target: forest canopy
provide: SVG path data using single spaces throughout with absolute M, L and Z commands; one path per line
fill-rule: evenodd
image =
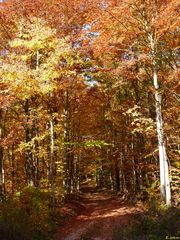
M 168 206 L 178 203 L 180 145 L 179 110 L 180 93 L 179 76 L 179 1 L 175 0 L 106 0 L 102 1 L 96 0 L 51 0 L 9 0 L 0 2 L 0 161 L 0 199 L 8 198 L 24 191 L 29 185 L 44 194 L 49 192 L 53 209 L 68 193 L 75 193 L 79 191 L 83 182 L 89 180 L 100 188 L 106 187 L 121 194 L 127 194 L 128 198 L 141 200 L 157 198 Z

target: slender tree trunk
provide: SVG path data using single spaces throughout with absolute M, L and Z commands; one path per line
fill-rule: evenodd
M 160 86 L 158 80 L 158 67 L 156 57 L 157 53 L 156 44 L 156 28 L 154 19 L 155 19 L 157 5 L 154 5 L 156 11 L 152 13 L 152 23 L 153 27 L 151 30 L 150 28 L 147 21 L 144 22 L 145 32 L 146 30 L 150 49 L 151 49 L 151 56 L 153 69 L 153 84 L 155 91 L 155 98 L 156 104 L 155 102 L 156 114 L 156 124 L 158 140 L 159 155 L 160 173 L 160 189 L 162 200 L 166 203 L 167 207 L 171 205 L 171 193 L 169 175 L 169 169 L 167 156 L 166 149 L 164 134 L 164 130 L 162 112 L 162 94 L 160 88 Z
M 33 156 L 31 150 L 26 150 L 25 153 L 25 168 L 27 180 L 28 185 L 33 186 L 34 186 L 34 171 L 33 160 Z M 29 126 L 29 119 L 30 115 L 29 108 L 29 100 L 27 99 L 24 104 L 24 109 L 26 118 L 25 131 L 25 140 L 27 144 L 31 141 L 32 137 L 32 132 L 30 127 Z
M 39 51 L 37 49 L 36 56 L 36 70 L 39 70 Z
M 3 196 L 4 192 L 4 174 L 3 159 L 3 149 L 1 145 L 0 147 L 0 198 Z M 1 132 L 1 128 L 0 131 Z M 0 137 L 1 139 L 1 136 Z M 0 134 L 1 135 L 1 133 Z
M 55 144 L 54 137 L 54 126 L 53 119 L 51 119 L 50 122 L 50 137 L 51 141 L 50 154 L 50 172 L 51 186 L 52 202 L 52 209 L 55 210 L 55 169 L 54 148 Z
M 4 195 L 5 189 L 5 185 L 4 187 L 5 183 L 4 169 L 3 154 L 3 148 L 0 144 L 0 198 Z M 0 111 L 0 141 L 3 137 L 3 112 L 1 108 Z
M 170 188 L 169 171 L 168 161 L 167 157 L 166 150 L 164 135 L 163 122 L 161 106 L 162 102 L 162 96 L 159 90 L 159 87 L 157 75 L 157 71 L 155 63 L 154 63 L 153 82 L 155 89 L 156 112 L 156 121 L 157 129 L 158 141 L 159 153 L 160 173 L 160 189 L 162 198 L 168 207 L 169 206 L 171 205 L 171 192 Z
M 11 179 L 12 183 L 12 194 L 14 194 L 15 185 L 14 187 L 15 183 L 15 166 L 14 162 L 15 158 L 14 153 L 14 143 L 11 148 L 11 164 L 12 170 L 11 175 L 12 181 Z
M 34 147 L 33 145 L 34 150 L 33 157 L 34 157 L 35 173 L 34 172 L 35 178 L 35 186 L 38 187 L 39 187 L 40 178 L 39 173 L 39 160 L 38 153 L 37 155 L 39 145 L 38 140 L 35 140 L 34 143 Z M 38 139 L 39 135 L 39 131 L 37 127 L 35 125 L 35 135 Z
M 64 178 L 65 178 L 64 182 L 64 186 L 68 194 L 69 193 L 72 191 L 72 186 L 71 188 L 72 182 L 72 168 L 71 170 L 72 164 L 72 157 L 71 146 L 67 145 L 70 141 L 70 116 L 69 99 L 69 90 L 67 89 L 64 94 L 64 144 L 65 142 L 64 149 L 64 160 L 63 158 L 64 164 Z
M 64 95 L 64 144 L 65 142 L 64 147 L 63 161 L 64 173 L 64 187 L 68 192 L 68 177 L 69 179 L 68 166 L 67 157 L 68 153 L 67 152 L 67 148 L 66 143 L 67 143 L 69 139 L 68 126 L 68 92 L 69 91 L 65 90 Z

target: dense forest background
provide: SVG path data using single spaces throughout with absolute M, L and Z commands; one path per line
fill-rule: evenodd
M 4 214 L 15 206 L 26 209 L 31 214 L 31 205 L 43 212 L 42 216 L 32 216 L 34 222 L 41 222 L 47 215 L 49 203 L 41 205 L 41 199 L 51 202 L 50 207 L 54 212 L 67 194 L 79 192 L 83 183 L 90 181 L 92 185 L 102 188 L 108 188 L 133 201 L 143 200 L 150 201 L 154 199 L 162 200 L 168 205 L 177 205 L 179 200 L 179 157 L 180 149 L 179 106 L 180 96 L 179 73 L 178 67 L 179 63 L 179 0 L 123 0 L 119 1 L 111 0 L 104 1 L 92 0 L 50 0 L 8 0 L 0 3 L 0 164 L 0 194 L 1 202 L 6 204 L 1 207 Z

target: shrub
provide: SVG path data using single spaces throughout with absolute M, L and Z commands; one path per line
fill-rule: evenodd
M 7 202 L 3 203 L 1 207 L 0 222 L 0 239 L 3 240 L 31 240 L 31 235 L 30 220 L 24 210 L 19 207 L 18 208 L 17 202 L 16 202 L 12 200 L 8 200 Z
M 120 229 L 116 229 L 114 233 L 114 240 L 162 240 L 166 239 L 166 236 L 171 236 L 180 237 L 179 225 L 180 213 L 180 209 L 176 208 L 171 208 L 167 210 L 164 210 L 155 215 L 150 215 L 150 211 L 145 214 L 136 214 L 131 221 L 128 226 L 121 230 Z
M 53 221 L 51 207 L 51 198 L 49 192 L 43 192 L 36 188 L 32 187 L 27 187 L 21 192 L 17 193 L 15 197 L 10 200 L 6 200 L 1 204 L 0 217 L 0 239 L 3 240 L 47 240 L 52 231 L 55 225 Z

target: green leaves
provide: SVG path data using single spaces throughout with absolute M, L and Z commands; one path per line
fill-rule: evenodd
M 90 148 L 95 147 L 100 148 L 111 145 L 111 144 L 106 143 L 104 140 L 92 140 L 88 141 L 85 141 L 83 144 L 84 147 L 86 148 Z
M 106 146 L 109 146 L 113 144 L 108 143 L 103 140 L 88 140 L 90 141 L 78 142 L 80 143 L 76 142 L 64 142 L 64 145 L 70 146 L 74 146 L 76 147 L 88 149 L 89 148 L 94 148 L 96 147 L 101 149 L 102 148 Z

